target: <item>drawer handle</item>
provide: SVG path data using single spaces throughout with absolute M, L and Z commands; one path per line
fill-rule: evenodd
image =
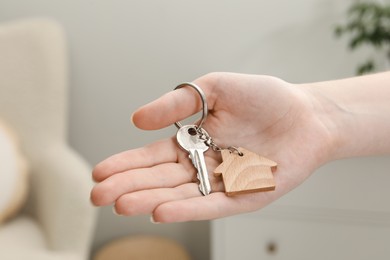
M 273 255 L 277 253 L 278 249 L 277 243 L 273 241 L 270 241 L 266 246 L 266 250 L 268 254 Z

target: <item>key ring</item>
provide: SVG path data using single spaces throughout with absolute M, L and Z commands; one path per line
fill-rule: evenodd
M 184 82 L 186 83 L 182 83 L 176 87 L 175 88 L 174 90 L 187 86 L 189 86 L 196 90 L 197 92 L 200 96 L 202 103 L 202 116 L 197 126 L 197 129 L 199 129 L 203 126 L 202 125 L 206 119 L 208 113 L 208 109 L 205 95 L 203 91 L 200 87 L 193 83 L 189 82 Z M 180 121 L 176 121 L 178 122 L 175 122 L 176 127 L 179 129 L 183 126 L 182 125 Z

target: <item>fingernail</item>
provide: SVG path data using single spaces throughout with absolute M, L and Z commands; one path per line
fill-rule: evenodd
M 114 205 L 112 208 L 112 211 L 115 215 L 120 216 L 121 216 L 117 211 Z
M 153 224 L 160 224 L 160 222 L 155 221 L 154 217 L 153 216 L 152 214 L 150 217 L 150 222 Z
M 134 113 L 132 114 L 130 119 L 132 124 L 135 125 L 134 123 L 133 116 L 134 118 Z

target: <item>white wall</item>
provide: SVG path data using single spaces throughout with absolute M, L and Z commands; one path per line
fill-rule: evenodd
M 333 27 L 341 18 L 350 1 L 330 0 L 287 0 L 261 1 L 249 0 L 237 1 L 217 0 L 213 1 L 201 0 L 196 1 L 174 0 L 169 1 L 95 0 L 38 0 L 30 1 L 0 0 L 0 21 L 33 16 L 46 16 L 55 18 L 63 24 L 68 34 L 70 57 L 70 122 L 69 135 L 71 144 L 93 164 L 114 153 L 143 145 L 154 140 L 174 134 L 174 127 L 159 131 L 143 132 L 134 128 L 129 121 L 131 113 L 139 106 L 171 90 L 180 82 L 190 81 L 203 74 L 213 71 L 230 71 L 246 73 L 269 74 L 294 82 L 314 81 L 345 77 L 353 75 L 356 63 L 363 55 L 352 54 L 347 51 L 345 41 L 334 39 Z M 95 249 L 112 239 L 123 235 L 141 233 L 157 233 L 176 239 L 189 249 L 195 259 L 207 259 L 209 254 L 208 222 L 161 225 L 150 224 L 147 217 L 126 218 L 114 216 L 109 207 L 100 210 L 95 242 Z

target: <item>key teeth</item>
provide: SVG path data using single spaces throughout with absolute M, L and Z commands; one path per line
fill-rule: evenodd
M 209 194 L 210 194 L 211 190 L 210 183 L 208 177 L 207 168 L 204 166 L 203 168 L 200 161 L 200 156 L 199 151 L 195 151 L 193 155 L 195 155 L 193 157 L 191 156 L 192 161 L 193 159 L 193 164 L 198 171 L 197 173 L 197 177 L 199 181 L 199 189 L 201 193 L 205 196 Z
M 211 189 L 206 187 L 204 186 L 206 185 L 202 185 L 201 177 L 200 176 L 199 171 L 197 174 L 197 179 L 198 179 L 200 183 L 198 184 L 200 192 L 201 192 L 203 196 L 209 195 L 211 193 Z

